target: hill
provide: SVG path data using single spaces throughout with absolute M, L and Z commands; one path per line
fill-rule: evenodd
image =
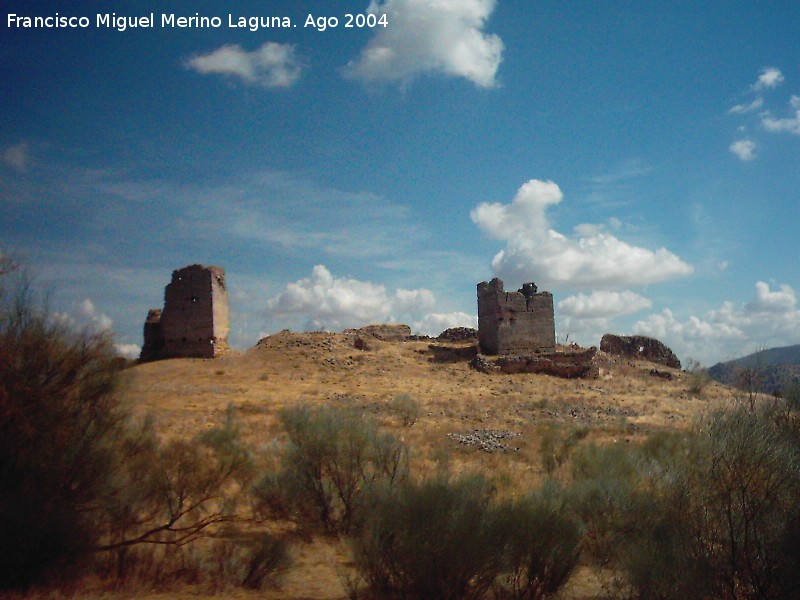
M 761 350 L 741 358 L 725 362 L 717 363 L 708 370 L 710 376 L 717 381 L 726 385 L 745 389 L 749 387 L 755 391 L 770 394 L 779 393 L 787 388 L 791 384 L 800 382 L 800 345 L 790 346 Z
M 652 363 L 619 358 L 600 352 L 595 358 L 599 374 L 598 378 L 566 380 L 546 375 L 483 373 L 469 367 L 475 341 L 440 342 L 432 340 L 386 341 L 354 332 L 298 334 L 284 331 L 263 339 L 254 348 L 219 359 L 176 359 L 138 365 L 126 371 L 125 396 L 140 414 L 154 414 L 156 430 L 164 437 L 188 438 L 223 422 L 227 407 L 234 409 L 244 439 L 257 451 L 267 455 L 286 440 L 278 419 L 280 409 L 301 404 L 354 407 L 373 415 L 385 429 L 393 432 L 412 449 L 412 469 L 418 474 L 431 473 L 440 457 L 447 456 L 452 471 L 479 471 L 491 475 L 503 493 L 516 494 L 539 485 L 545 474 L 540 447 L 548 431 L 564 437 L 577 431 L 584 441 L 637 442 L 656 432 L 688 427 L 699 414 L 731 399 L 730 389 L 712 382 L 698 396 L 690 392 L 692 374 L 661 367 L 654 377 Z M 294 565 L 277 591 L 266 592 L 268 598 L 346 598 L 344 585 L 353 568 L 347 543 L 321 537 L 296 541 Z M 601 595 L 595 573 L 585 569 L 572 579 L 564 598 L 583 598 Z M 391 401 L 404 393 L 417 401 L 421 412 L 412 426 L 404 426 Z

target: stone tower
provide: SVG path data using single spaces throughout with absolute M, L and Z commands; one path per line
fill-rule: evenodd
M 496 278 L 488 282 L 480 282 L 477 287 L 479 340 L 482 353 L 493 355 L 522 355 L 551 350 L 555 347 L 555 335 L 553 297 L 549 292 L 538 292 L 534 283 L 525 283 L 518 292 L 505 292 L 502 281 Z
M 173 272 L 171 281 L 165 288 L 164 310 L 153 309 L 149 312 L 144 329 L 144 344 L 140 359 L 144 361 L 176 357 L 216 358 L 228 351 L 229 310 L 224 268 L 216 266 L 191 265 Z

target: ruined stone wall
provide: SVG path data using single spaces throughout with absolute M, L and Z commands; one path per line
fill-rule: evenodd
M 164 343 L 160 322 L 162 311 L 161 309 L 151 309 L 148 313 L 144 326 L 144 343 L 140 355 L 140 361 L 145 362 L 156 360 L 160 357 L 163 351 Z
M 600 350 L 607 353 L 645 360 L 676 369 L 681 369 L 681 363 L 670 348 L 657 339 L 644 336 L 620 336 L 612 334 L 605 334 L 601 340 Z
M 219 356 L 228 350 L 227 338 L 229 333 L 229 312 L 224 268 L 216 266 L 191 265 L 173 272 L 171 282 L 166 286 L 164 308 L 158 319 L 157 310 L 151 310 L 145 325 L 145 344 L 141 355 L 142 360 L 154 360 L 159 358 L 184 357 L 213 358 Z
M 519 355 L 553 349 L 555 345 L 555 334 L 553 298 L 549 292 L 537 292 L 535 284 L 525 284 L 518 292 L 505 292 L 502 281 L 496 278 L 489 282 L 481 282 L 477 287 L 478 303 L 479 343 L 483 353 L 493 355 Z

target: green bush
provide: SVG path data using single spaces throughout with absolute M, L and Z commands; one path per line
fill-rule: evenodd
M 388 489 L 374 490 L 375 499 L 362 529 L 353 541 L 356 565 L 373 593 L 413 598 L 448 599 L 479 597 L 488 590 L 502 567 L 505 541 L 507 537 L 504 527 L 508 521 L 500 521 L 490 505 L 493 490 L 486 480 L 479 477 L 465 477 L 453 479 L 441 475 L 421 483 L 407 483 L 393 490 Z
M 759 598 L 796 596 L 798 592 L 797 568 L 800 555 L 791 542 L 800 516 L 800 446 L 791 421 L 771 407 L 754 410 L 744 408 L 714 414 L 698 428 L 689 455 L 690 472 L 686 480 L 688 507 L 685 516 L 691 523 L 694 533 L 693 545 L 713 568 L 715 594 Z
M 688 391 L 694 395 L 699 396 L 703 391 L 713 380 L 708 371 L 701 363 L 693 359 L 688 359 L 685 370 L 688 375 Z
M 440 599 L 479 598 L 490 594 L 496 598 L 544 598 L 553 595 L 564 585 L 578 564 L 582 534 L 580 524 L 568 511 L 562 490 L 551 482 L 541 490 L 514 501 L 495 502 L 493 485 L 480 476 L 469 475 L 453 478 L 443 471 L 432 478 L 418 483 L 409 482 L 394 489 L 376 488 L 372 493 L 373 501 L 363 526 L 352 538 L 356 567 L 373 596 Z
M 302 406 L 282 411 L 281 420 L 288 434 L 289 442 L 283 455 L 281 469 L 276 473 L 267 473 L 256 484 L 253 489 L 260 512 L 265 515 L 293 518 L 310 529 L 319 528 L 328 533 L 338 533 L 350 531 L 356 526 L 361 515 L 366 491 L 377 484 L 391 487 L 405 480 L 408 473 L 408 451 L 393 435 L 380 431 L 375 421 L 353 411 L 327 407 L 316 409 Z
M 212 551 L 214 567 L 208 569 L 212 577 L 220 584 L 228 583 L 240 587 L 257 590 L 263 589 L 268 582 L 287 569 L 291 563 L 288 546 L 285 540 L 265 532 L 263 532 L 247 537 L 239 535 L 234 539 L 225 539 L 217 541 L 214 545 Z
M 571 428 L 565 435 L 563 428 L 551 425 L 543 430 L 540 436 L 540 453 L 545 471 L 550 476 L 568 460 L 575 446 L 584 438 L 588 435 L 588 429 L 584 427 L 577 427 Z
M 582 528 L 578 520 L 566 505 L 563 491 L 554 481 L 548 481 L 539 492 L 530 494 L 515 502 L 500 506 L 497 511 L 499 519 L 505 523 L 501 528 L 508 535 L 502 574 L 497 578 L 496 595 L 500 597 L 532 600 L 552 596 L 562 588 L 577 567 L 581 552 Z
M 581 522 L 586 531 L 585 555 L 601 566 L 614 561 L 620 546 L 620 538 L 624 536 L 627 525 L 626 515 L 630 513 L 634 500 L 634 493 L 639 480 L 637 468 L 637 458 L 629 446 L 622 444 L 610 444 L 602 445 L 590 444 L 578 448 L 573 454 L 571 464 L 572 482 L 565 491 L 569 505 Z
M 64 576 L 89 553 L 98 541 L 96 523 L 98 499 L 103 495 L 116 467 L 116 442 L 123 434 L 126 415 L 115 394 L 117 363 L 110 341 L 106 336 L 74 331 L 56 321 L 44 306 L 37 304 L 23 281 L 6 295 L 0 305 L 0 588 L 24 588 L 56 571 Z
M 687 434 L 657 434 L 639 449 L 614 446 L 581 449 L 576 455 L 572 470 L 576 478 L 568 490 L 577 513 L 586 525 L 593 557 L 600 563 L 604 558 L 621 572 L 633 596 L 645 598 L 776 598 L 797 597 L 799 588 L 800 544 L 800 447 L 795 423 L 790 414 L 773 407 L 757 408 L 742 406 L 732 411 L 712 413 Z
M 421 408 L 418 402 L 409 394 L 401 394 L 394 397 L 391 401 L 389 405 L 390 410 L 399 416 L 404 427 L 409 427 L 413 426 L 421 414 Z
M 135 426 L 116 391 L 120 363 L 108 336 L 74 329 L 55 318 L 31 293 L 24 277 L 5 290 L 0 279 L 0 589 L 23 588 L 46 582 L 51 575 L 64 580 L 79 573 L 76 567 L 114 565 L 106 574 L 124 580 L 131 561 L 146 553 L 132 552 L 137 545 L 180 546 L 200 537 L 210 527 L 233 519 L 233 481 L 246 482 L 249 476 L 249 454 L 241 445 L 230 414 L 225 426 L 211 431 L 200 440 L 159 443 L 148 419 Z M 113 561 L 99 560 L 98 555 L 113 557 Z

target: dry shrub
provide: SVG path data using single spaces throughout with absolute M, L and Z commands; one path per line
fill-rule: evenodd
M 122 582 L 134 564 L 139 571 L 149 563 L 150 577 L 157 580 L 170 550 L 159 558 L 142 546 L 179 547 L 194 541 L 218 524 L 236 520 L 237 490 L 244 488 L 252 472 L 247 450 L 240 443 L 230 410 L 225 424 L 197 440 L 162 443 L 154 436 L 152 424 L 146 420 L 135 426 L 116 392 L 119 364 L 109 336 L 67 326 L 34 298 L 24 277 L 6 290 L 0 285 L 0 535 L 0 590 L 24 589 L 50 581 L 62 583 L 78 575 L 81 566 L 108 567 L 107 574 Z
M 357 568 L 372 594 L 382 597 L 405 597 L 438 599 L 479 598 L 491 593 L 497 598 L 544 598 L 560 590 L 578 563 L 581 532 L 577 521 L 565 512 L 562 495 L 559 489 L 552 487 L 513 502 L 495 502 L 493 485 L 480 476 L 465 475 L 455 479 L 440 471 L 434 478 L 417 483 L 407 483 L 394 489 L 376 490 L 374 502 L 362 529 L 352 537 Z
M 281 419 L 290 441 L 284 451 L 280 471 L 265 474 L 254 487 L 253 491 L 259 511 L 265 516 L 291 518 L 309 530 L 317 529 L 332 534 L 350 531 L 356 526 L 363 513 L 365 492 L 375 485 L 393 486 L 405 480 L 408 474 L 408 451 L 393 435 L 380 431 L 374 420 L 352 410 L 326 407 L 315 409 L 305 406 L 282 410 Z

